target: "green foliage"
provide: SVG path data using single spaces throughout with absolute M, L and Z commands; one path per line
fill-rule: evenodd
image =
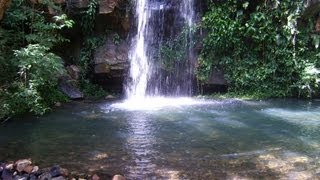
M 62 13 L 59 7 L 49 0 L 45 0 L 37 4 L 32 4 L 23 0 L 13 0 L 11 5 L 7 12 L 5 17 L 1 23 L 0 30 L 0 84 L 0 119 L 5 117 L 18 115 L 23 113 L 30 112 L 36 114 L 42 114 L 48 111 L 55 102 L 67 100 L 65 96 L 59 91 L 57 85 L 59 76 L 65 72 L 62 59 L 50 51 L 55 46 L 62 42 L 68 41 L 60 34 L 60 30 L 71 27 L 74 23 L 73 21 L 68 19 L 66 15 Z M 47 9 L 48 6 L 56 10 L 60 15 L 48 19 L 48 17 L 43 9 Z
M 299 96 L 310 97 L 317 88 L 317 80 L 318 71 L 313 71 L 314 73 L 309 73 L 310 66 L 316 68 L 317 59 L 315 55 L 318 45 L 318 40 L 316 36 L 311 37 L 312 29 L 308 26 L 297 27 L 298 18 L 302 22 L 300 14 L 304 5 L 299 1 L 292 1 L 286 0 L 282 1 L 274 0 L 264 2 L 244 1 L 237 1 L 229 0 L 223 3 L 212 3 L 210 9 L 203 18 L 203 22 L 204 26 L 207 30 L 208 34 L 204 41 L 204 48 L 202 52 L 197 73 L 198 78 L 202 81 L 206 81 L 210 74 L 212 68 L 223 68 L 226 73 L 226 77 L 229 83 L 231 91 L 241 94 L 257 94 L 270 97 Z M 309 46 L 313 41 L 316 46 Z M 306 20 L 304 23 L 309 24 Z
M 113 33 L 112 39 L 113 43 L 117 45 L 121 44 L 120 43 L 121 38 L 120 37 L 116 32 L 114 35 Z
M 60 93 L 59 94 L 57 88 L 58 77 L 64 73 L 64 70 L 61 58 L 57 56 L 52 53 L 48 52 L 49 48 L 37 44 L 31 45 L 31 44 L 24 48 L 14 51 L 15 58 L 19 72 L 20 80 L 15 82 L 9 87 L 5 93 L 5 102 L 6 103 L 2 104 L 3 108 L 11 110 L 6 113 L 13 114 L 18 114 L 30 111 L 31 112 L 37 114 L 42 114 L 49 110 L 50 105 L 54 104 L 57 100 L 61 100 L 62 97 Z
M 63 15 L 55 16 L 53 18 L 54 22 L 46 22 L 45 17 L 40 15 L 34 17 L 35 22 L 33 22 L 30 26 L 30 28 L 32 28 L 33 33 L 26 35 L 26 39 L 28 43 L 37 43 L 45 46 L 50 48 L 59 43 L 65 42 L 69 41 L 62 36 L 62 35 L 57 32 L 57 30 L 60 30 L 64 28 L 70 28 L 72 27 L 74 23 L 72 20 L 68 20 L 66 14 L 61 14 Z
M 86 98 L 87 97 L 92 98 L 96 98 L 98 99 L 106 97 L 107 94 L 105 90 L 104 90 L 98 85 L 92 83 L 88 80 L 83 80 L 80 85 L 80 87 L 82 90 Z
M 93 58 L 95 50 L 105 41 L 105 37 L 95 37 L 93 33 L 94 28 L 95 26 L 95 22 L 98 4 L 96 0 L 90 0 L 88 7 L 88 8 L 84 13 L 83 11 L 82 24 L 81 22 L 82 31 L 85 37 L 84 36 L 84 41 L 83 46 L 80 53 L 80 57 L 78 63 L 78 64 L 81 69 L 81 74 L 80 87 L 86 97 L 93 98 L 100 98 L 105 97 L 106 93 L 101 87 L 95 84 L 91 83 L 89 79 L 90 79 L 89 75 L 92 70 L 93 62 Z M 114 40 L 117 41 L 117 37 L 114 37 Z
M 64 67 L 61 58 L 52 53 L 48 52 L 49 48 L 38 44 L 30 44 L 25 48 L 18 50 L 13 51 L 17 61 L 17 66 L 20 68 L 18 73 L 22 79 L 23 82 L 26 82 L 27 87 L 31 83 L 36 84 L 36 86 L 43 85 L 47 84 L 51 82 L 57 82 L 59 76 L 64 73 Z
M 92 34 L 94 29 L 96 16 L 98 4 L 96 0 L 90 0 L 89 3 L 88 8 L 83 14 L 82 20 L 81 24 L 84 35 L 90 35 Z
M 83 34 L 85 36 L 84 39 L 83 47 L 81 50 L 80 55 L 80 59 L 78 63 L 78 64 L 81 68 L 81 78 L 83 81 L 87 81 L 87 76 L 91 69 L 91 60 L 93 59 L 93 55 L 95 50 L 99 45 L 101 43 L 101 39 L 94 37 L 93 32 L 95 26 L 95 22 L 98 4 L 96 0 L 90 0 L 87 10 L 83 12 L 81 25 Z
M 81 77 L 83 80 L 87 79 L 88 73 L 92 71 L 91 67 L 93 62 L 92 62 L 95 50 L 100 46 L 101 46 L 104 41 L 105 41 L 105 37 L 100 37 L 102 38 L 90 36 L 87 36 L 83 44 L 83 48 L 81 50 L 80 55 L 80 59 L 78 63 L 81 69 Z

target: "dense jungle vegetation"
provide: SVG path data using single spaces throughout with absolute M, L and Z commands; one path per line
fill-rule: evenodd
M 208 1 L 200 27 L 204 29 L 205 34 L 197 71 L 197 78 L 204 83 L 208 78 L 212 70 L 216 68 L 223 69 L 229 85 L 229 92 L 240 94 L 252 94 L 261 97 L 312 97 L 318 93 L 320 57 L 319 49 L 320 35 L 315 32 L 314 27 L 315 17 L 303 17 L 304 2 L 287 0 L 245 1 L 225 0 L 227 1 Z M 63 8 L 56 5 L 49 0 L 44 0 L 40 2 L 21 0 L 13 0 L 0 25 L 0 119 L 29 112 L 37 114 L 44 114 L 56 102 L 66 101 L 67 97 L 58 90 L 58 78 L 65 73 L 64 62 L 55 52 L 55 48 L 63 44 L 68 43 L 68 39 L 62 35 L 64 31 L 73 26 L 75 22 L 67 17 Z M 81 86 L 83 91 L 88 94 L 92 93 L 104 94 L 102 90 L 91 84 L 87 77 L 92 54 L 99 44 L 99 39 L 93 37 L 93 32 L 97 3 L 98 2 L 91 0 L 88 9 L 84 12 L 81 26 L 83 35 L 85 40 L 78 64 L 82 70 Z M 55 12 L 53 16 L 45 11 L 49 7 Z
M 0 119 L 30 112 L 36 114 L 42 114 L 48 111 L 57 102 L 63 102 L 69 99 L 58 89 L 58 78 L 66 74 L 65 66 L 62 58 L 58 56 L 55 49 L 70 41 L 63 36 L 63 32 L 72 27 L 76 22 L 67 17 L 65 8 L 55 5 L 52 0 L 35 1 L 13 0 L 10 6 L 7 10 L 4 18 L 1 22 L 0 33 Z M 104 93 L 99 87 L 91 84 L 87 77 L 88 69 L 88 62 L 92 52 L 92 48 L 84 47 L 81 53 L 81 61 L 76 63 L 82 68 L 80 84 L 85 95 L 96 93 L 100 95 Z M 91 1 L 89 9 L 82 13 L 83 17 L 83 34 L 89 39 L 94 23 L 95 9 L 97 5 L 96 1 Z
M 238 94 L 250 94 L 259 97 L 311 97 L 318 93 L 319 77 L 320 56 L 319 49 L 319 42 L 320 38 L 319 34 L 315 33 L 315 17 L 303 17 L 305 1 L 276 0 L 258 1 L 241 1 L 229 0 L 220 3 L 216 3 L 211 2 L 209 7 L 203 18 L 203 25 L 207 33 L 203 43 L 204 45 L 200 59 L 198 70 L 198 78 L 205 81 L 208 77 L 212 69 L 217 68 L 223 69 L 229 84 L 229 91 Z

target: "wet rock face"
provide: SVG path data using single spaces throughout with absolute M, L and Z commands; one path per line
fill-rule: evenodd
M 97 49 L 94 55 L 94 70 L 95 78 L 96 82 L 102 85 L 107 86 L 106 89 L 110 90 L 118 91 L 122 91 L 122 85 L 129 67 L 128 53 L 129 51 L 129 45 L 126 41 L 122 40 L 116 41 L 110 38 L 105 43 L 105 44 Z
M 304 16 L 312 16 L 318 13 L 319 13 L 320 9 L 320 0 L 307 0 L 305 4 L 305 8 L 306 7 L 304 12 Z
M 99 8 L 99 14 L 108 14 L 113 12 L 115 8 L 120 2 L 120 0 L 98 0 Z M 88 0 L 69 0 L 68 3 L 68 7 L 71 9 L 83 9 L 88 7 L 90 1 Z
M 228 83 L 225 78 L 225 74 L 224 74 L 223 70 L 219 69 L 213 69 L 207 82 L 201 85 L 201 93 L 204 94 L 220 93 L 224 93 L 227 92 L 228 84 Z
M 113 12 L 119 1 L 120 0 L 100 0 L 98 1 L 99 5 L 99 13 L 102 14 L 108 14 L 112 12 Z
M 60 90 L 71 99 L 82 99 L 84 96 L 82 92 L 81 92 L 77 86 L 76 82 L 69 76 L 63 76 L 59 78 L 59 84 L 58 82 L 59 88 Z
M 106 74 L 109 76 L 116 77 L 120 77 L 124 75 L 123 73 L 128 67 L 128 57 L 129 45 L 124 41 L 116 42 L 112 41 L 114 40 L 108 39 L 104 45 L 97 49 L 94 56 L 95 68 L 95 73 L 98 74 Z

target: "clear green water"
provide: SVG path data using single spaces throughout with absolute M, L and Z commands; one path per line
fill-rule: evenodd
M 233 178 L 272 179 L 276 178 L 293 179 L 315 179 L 320 178 L 320 101 L 277 100 L 263 101 L 248 101 L 224 100 L 222 101 L 203 101 L 185 106 L 181 104 L 174 106 L 166 106 L 141 110 L 133 109 L 119 109 L 109 103 L 71 103 L 42 117 L 26 117 L 10 121 L 0 126 L 0 160 L 16 160 L 20 158 L 32 158 L 34 162 L 42 167 L 58 164 L 75 172 L 96 172 L 102 174 L 111 174 L 122 173 L 130 179 L 220 179 Z

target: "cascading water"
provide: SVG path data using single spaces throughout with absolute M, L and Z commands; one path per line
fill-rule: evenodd
M 147 84 L 149 75 L 149 63 L 147 59 L 146 51 L 148 46 L 148 41 L 146 40 L 147 36 L 147 23 L 149 19 L 149 14 L 147 6 L 148 6 L 148 2 L 145 0 L 136 0 L 136 15 L 138 20 L 138 24 L 137 33 L 133 40 L 133 45 L 129 54 L 131 62 L 130 65 L 130 74 L 131 82 L 127 85 L 126 90 L 128 97 L 133 98 L 131 97 L 140 98 L 146 95 Z
M 177 107 L 202 103 L 189 98 L 172 98 L 154 97 L 157 96 L 190 96 L 192 92 L 193 63 L 194 52 L 191 46 L 192 38 L 191 28 L 194 22 L 194 0 L 183 1 L 173 0 L 135 0 L 135 15 L 137 22 L 137 28 L 136 33 L 132 40 L 132 44 L 129 56 L 131 63 L 129 75 L 125 88 L 128 99 L 124 102 L 113 104 L 112 108 L 124 109 L 127 111 L 152 111 L 161 109 L 161 108 L 170 106 Z M 131 152 L 133 152 L 133 156 L 140 157 L 135 161 L 135 165 L 128 167 L 129 171 L 128 177 L 142 179 L 152 174 L 159 168 L 153 162 L 153 158 L 157 152 L 152 148 L 156 141 L 154 136 L 150 117 L 144 117 L 139 114 L 138 118 L 133 118 L 129 122 L 132 133 L 127 142 Z M 186 55 L 176 61 L 170 62 L 171 68 L 164 68 L 164 64 L 168 63 L 163 60 L 162 48 L 167 45 L 172 47 L 173 42 L 176 37 L 181 37 L 184 39 L 178 43 L 178 49 L 171 49 L 175 51 L 179 50 Z
M 147 0 L 136 0 L 135 8 L 135 14 L 137 21 L 137 31 L 132 41 L 132 44 L 129 56 L 131 63 L 129 75 L 125 88 L 128 99 L 137 99 L 147 97 L 168 95 L 171 96 L 189 96 L 192 94 L 193 64 L 194 54 L 191 46 L 192 38 L 192 33 L 191 29 L 194 23 L 194 0 L 183 1 Z M 186 27 L 188 32 L 184 34 L 185 38 L 184 44 L 189 44 L 184 46 L 187 56 L 182 60 L 175 62 L 170 62 L 172 66 L 170 70 L 164 68 L 164 63 L 161 54 L 162 47 L 173 39 L 182 32 L 185 31 Z

